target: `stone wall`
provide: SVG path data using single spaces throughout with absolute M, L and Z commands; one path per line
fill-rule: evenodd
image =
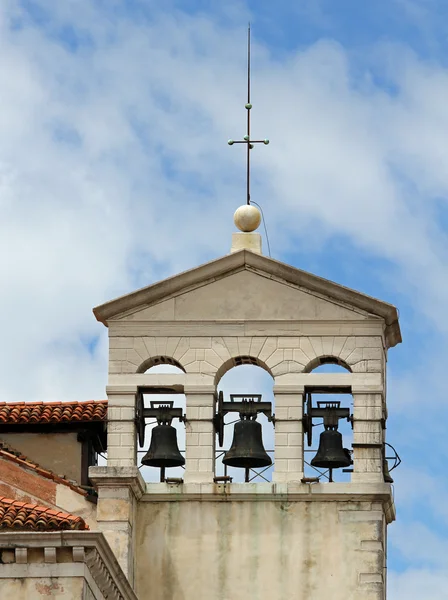
M 234 501 L 143 502 L 139 503 L 136 549 L 136 593 L 146 600 L 290 600 L 383 600 L 385 585 L 383 578 L 385 513 L 381 502 L 320 500 L 316 501 L 302 501 L 272 496 L 271 498 Z

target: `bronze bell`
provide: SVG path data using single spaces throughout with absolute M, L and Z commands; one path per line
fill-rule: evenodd
M 272 464 L 271 458 L 265 451 L 262 440 L 262 428 L 261 424 L 254 420 L 248 419 L 238 421 L 235 425 L 233 440 L 231 447 L 226 453 L 223 459 L 223 463 L 228 466 L 242 468 L 255 468 L 266 467 Z
M 176 430 L 173 426 L 165 424 L 159 424 L 153 428 L 150 446 L 149 450 L 142 459 L 142 464 L 146 466 L 159 467 L 163 468 L 181 466 L 185 464 L 185 459 L 181 454 L 178 447 L 177 440 Z
M 342 434 L 338 431 L 329 429 L 322 432 L 320 436 L 319 448 L 315 456 L 311 461 L 311 465 L 315 467 L 328 469 L 347 467 L 352 464 L 352 462 L 349 451 L 343 447 Z
M 394 481 L 390 474 L 388 467 L 388 462 L 385 458 L 383 461 L 383 468 L 384 482 L 389 483 L 394 483 Z

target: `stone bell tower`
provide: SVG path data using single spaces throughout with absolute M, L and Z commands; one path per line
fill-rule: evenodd
M 231 254 L 99 306 L 93 312 L 108 328 L 110 341 L 108 393 L 108 466 L 90 468 L 90 475 L 98 490 L 98 523 L 140 599 L 149 600 L 357 600 L 383 600 L 386 596 L 386 527 L 395 517 L 391 484 L 385 481 L 384 456 L 386 409 L 386 362 L 388 349 L 401 342 L 397 311 L 393 306 L 262 255 L 259 234 L 251 230 L 257 218 L 248 206 L 236 220 L 242 231 L 234 235 Z M 237 483 L 215 475 L 218 419 L 217 387 L 223 375 L 235 365 L 256 364 L 270 373 L 274 380 L 273 418 L 275 442 L 272 482 Z M 185 476 L 153 484 L 143 481 L 137 459 L 138 439 L 142 437 L 145 418 L 145 393 L 185 393 Z M 352 395 L 353 405 L 349 411 L 353 432 L 350 453 L 353 463 L 349 482 L 320 481 L 304 476 L 304 451 L 319 393 L 342 391 Z M 151 366 L 164 363 L 176 365 L 181 371 L 171 374 L 145 373 Z M 345 372 L 326 373 L 312 372 L 317 365 L 330 362 L 345 366 Z

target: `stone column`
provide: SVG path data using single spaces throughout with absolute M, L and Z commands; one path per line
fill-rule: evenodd
M 107 465 L 111 467 L 116 467 L 135 466 L 137 462 L 137 440 L 135 418 L 135 413 L 137 386 L 107 386 L 108 404 L 107 431 L 108 456 Z
M 275 406 L 275 461 L 273 477 L 274 482 L 300 481 L 303 477 L 304 470 L 303 447 L 303 427 L 302 423 L 303 411 L 303 399 L 304 387 L 295 385 L 284 385 L 276 384 L 274 388 Z
M 209 384 L 201 386 L 185 386 L 186 406 L 186 469 L 184 479 L 186 483 L 213 483 L 215 472 L 215 434 L 213 422 L 215 411 L 215 387 Z
M 133 587 L 134 584 L 135 528 L 136 524 L 137 506 L 138 501 L 146 489 L 146 485 L 136 465 L 129 467 L 90 467 L 89 476 L 98 491 L 97 518 L 98 530 L 103 533 L 124 573 Z
M 361 392 L 353 390 L 354 407 L 353 440 L 353 472 L 351 482 L 383 482 L 383 429 L 382 425 L 383 409 L 382 393 L 365 391 Z

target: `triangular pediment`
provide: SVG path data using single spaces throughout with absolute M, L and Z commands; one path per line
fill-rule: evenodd
M 392 346 L 401 341 L 397 311 L 393 306 L 350 289 L 266 257 L 243 250 L 162 281 L 93 309 L 97 319 L 106 324 L 112 320 L 155 321 L 240 321 L 251 320 L 262 321 L 285 320 L 298 321 L 333 320 L 338 321 L 372 319 L 384 320 L 388 345 Z

